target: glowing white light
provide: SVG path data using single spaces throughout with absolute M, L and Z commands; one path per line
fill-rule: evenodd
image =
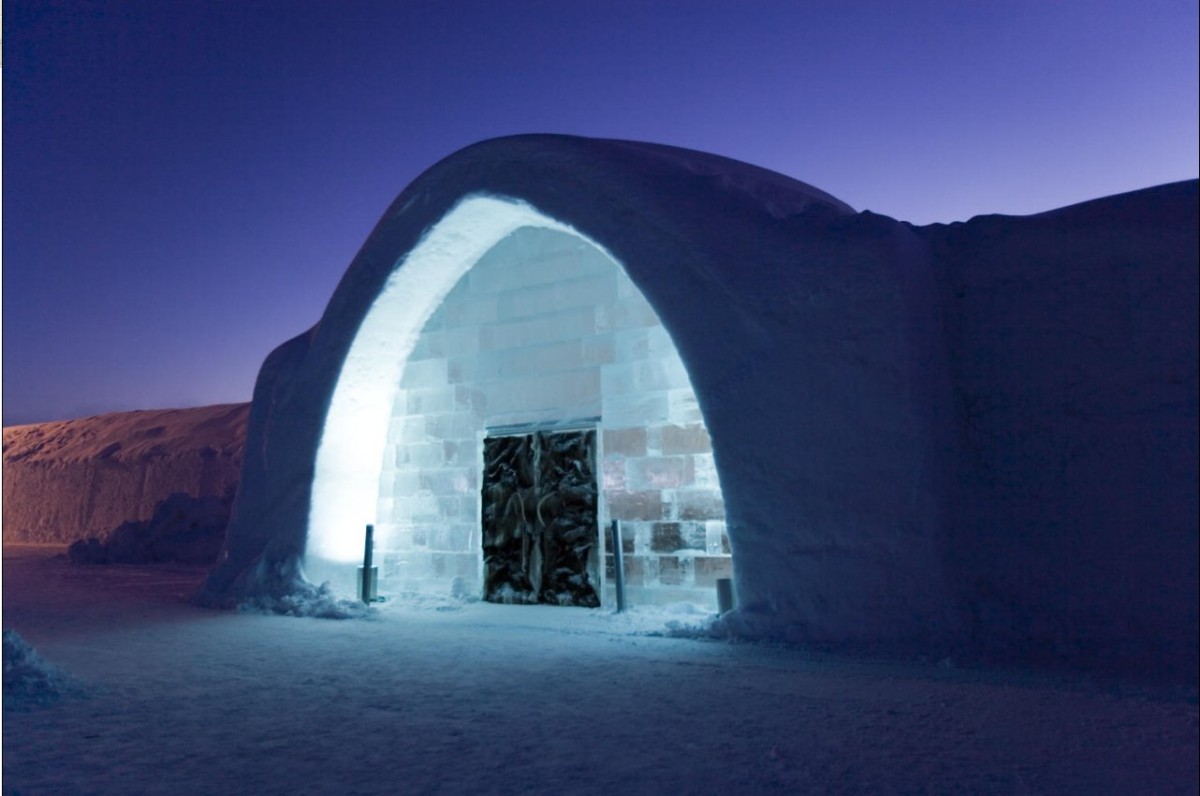
M 325 421 L 315 461 L 305 568 L 324 577 L 339 569 L 350 575 L 348 568 L 361 559 L 364 524 L 376 522 L 377 502 L 389 417 L 401 374 L 424 326 L 463 275 L 491 248 L 519 227 L 541 227 L 572 234 L 608 254 L 606 249 L 568 225 L 553 219 L 526 203 L 507 198 L 476 195 L 464 198 L 424 234 L 399 267 L 394 269 L 364 319 L 342 365 Z

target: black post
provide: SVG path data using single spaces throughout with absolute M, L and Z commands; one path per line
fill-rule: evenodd
M 364 570 L 369 570 L 373 565 L 373 536 L 374 530 L 372 524 L 367 524 L 366 529 L 364 555 Z
M 373 575 L 373 539 L 374 529 L 372 524 L 366 524 L 366 530 L 361 587 L 362 602 L 370 604 L 374 592 Z
M 611 524 L 611 532 L 614 567 L 614 582 L 617 605 L 617 612 L 622 612 L 626 609 L 623 564 L 623 553 L 619 520 L 613 520 Z
M 718 613 L 723 614 L 732 610 L 734 606 L 732 583 L 732 579 L 726 578 L 721 578 L 716 581 L 718 604 Z

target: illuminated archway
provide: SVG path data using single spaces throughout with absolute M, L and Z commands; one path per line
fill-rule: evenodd
M 249 600 L 290 606 L 329 579 L 340 596 L 352 596 L 364 525 L 379 522 L 389 430 L 406 368 L 428 323 L 462 278 L 511 233 L 524 228 L 560 234 L 610 257 L 652 305 L 684 361 L 714 458 L 732 551 L 737 609 L 728 622 L 739 635 L 832 641 L 930 638 L 955 621 L 940 569 L 956 455 L 947 418 L 955 416 L 928 248 L 904 225 L 873 214 L 860 214 L 822 191 L 771 172 L 714 155 L 644 143 L 532 134 L 483 142 L 453 154 L 421 175 L 386 211 L 341 280 L 317 325 L 281 345 L 266 358 L 256 383 L 238 498 L 221 561 L 205 584 L 204 602 L 226 606 Z M 633 554 L 655 546 L 635 533 Z
M 599 431 L 600 520 L 626 520 L 626 552 L 630 557 L 631 587 L 643 601 L 715 602 L 714 581 L 731 573 L 720 488 L 704 423 L 684 364 L 656 313 L 610 252 L 584 234 L 520 201 L 477 195 L 464 198 L 426 233 L 388 280 L 366 314 L 339 372 L 315 460 L 305 568 L 309 578 L 351 592 L 366 523 L 377 525 L 384 589 L 479 593 L 479 498 L 482 438 L 497 430 L 583 422 Z

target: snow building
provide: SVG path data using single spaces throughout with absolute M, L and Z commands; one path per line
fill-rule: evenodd
M 1134 647 L 1196 654 L 1196 182 L 1180 183 L 1024 218 L 990 217 L 920 228 L 851 207 L 820 190 L 776 173 L 718 156 L 653 144 L 528 134 L 468 146 L 424 172 L 389 208 L 345 274 L 318 325 L 270 354 L 256 383 L 241 485 L 224 553 L 200 597 L 212 605 L 293 593 L 323 582 L 352 598 L 367 524 L 375 528 L 380 591 L 435 591 L 516 603 L 611 604 L 613 554 L 606 529 L 619 519 L 630 602 L 715 602 L 715 581 L 732 576 L 739 605 L 727 625 L 743 635 L 871 646 L 1109 651 Z

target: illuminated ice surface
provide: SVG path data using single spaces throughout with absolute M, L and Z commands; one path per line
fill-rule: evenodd
M 731 576 L 720 489 L 707 433 L 686 369 L 654 310 L 612 257 L 575 235 L 523 226 L 490 250 L 442 301 L 410 353 L 395 395 L 382 468 L 376 530 L 383 572 L 381 588 L 449 594 L 453 585 L 469 594 L 480 594 L 480 540 L 481 438 L 497 429 L 537 428 L 566 421 L 598 429 L 599 526 L 623 520 L 630 599 L 636 603 L 689 601 L 715 606 L 715 578 Z
M 667 794 L 982 793 L 1195 794 L 1197 785 L 1197 713 L 1195 690 L 1103 684 L 1010 671 L 973 671 L 944 665 L 856 661 L 767 646 L 665 637 L 668 625 L 695 626 L 703 617 L 658 609 L 621 617 L 600 611 L 457 604 L 444 599 L 384 606 L 371 620 L 343 622 L 204 610 L 184 604 L 202 572 L 170 567 L 77 568 L 51 558 L 46 550 L 24 553 L 4 548 L 4 618 L 46 661 L 82 683 L 84 695 L 60 697 L 51 707 L 4 714 L 3 776 L 6 793 L 303 794 Z
M 307 532 L 306 569 L 317 579 L 329 577 L 345 589 L 344 565 L 361 559 L 362 547 L 358 530 L 374 522 L 389 417 L 402 369 L 424 325 L 456 283 L 493 245 L 521 226 L 532 224 L 562 229 L 562 225 L 522 203 L 487 197 L 472 197 L 463 201 L 426 233 L 401 266 L 392 271 L 367 313 L 343 362 L 330 364 L 338 369 L 337 383 L 320 431 L 320 445 L 316 454 Z
M 342 365 L 317 450 L 305 564 L 310 579 L 331 581 L 342 593 L 352 591 L 355 565 L 362 557 L 361 528 L 375 525 L 383 592 L 481 593 L 480 494 L 483 438 L 497 430 L 571 423 L 599 430 L 600 526 L 621 519 L 628 544 L 629 598 L 642 603 L 686 600 L 715 607 L 715 580 L 732 575 L 723 504 L 710 441 L 686 367 L 656 312 L 613 257 L 580 233 L 523 203 L 491 197 L 468 197 L 431 228 L 389 279 L 371 306 Z M 606 604 L 613 601 L 613 588 L 603 580 L 614 564 L 601 533 L 598 587 Z

